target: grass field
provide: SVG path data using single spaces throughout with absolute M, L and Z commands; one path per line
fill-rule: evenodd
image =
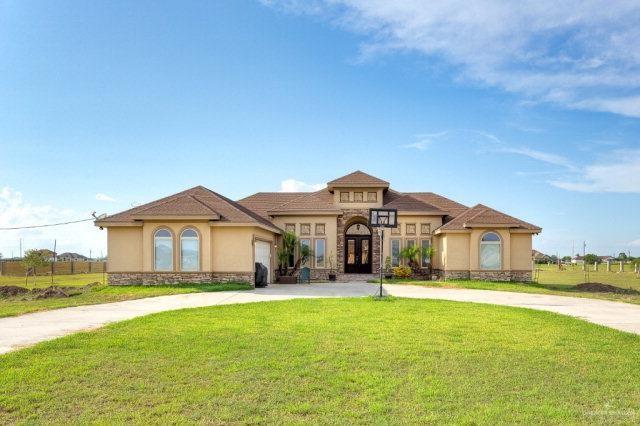
M 439 301 L 396 299 L 381 301 L 366 299 L 301 300 L 224 306 L 168 312 L 114 324 L 92 332 L 76 334 L 0 357 L 0 423 L 139 423 L 338 423 L 381 424 L 426 423 L 637 423 L 640 419 L 640 337 L 550 313 L 495 306 Z
M 97 282 L 101 284 L 106 283 L 106 276 L 101 273 L 61 275 L 53 275 L 53 285 L 52 282 L 52 276 L 29 276 L 25 282 L 25 277 L 15 276 L 0 276 L 0 286 L 8 285 L 12 285 L 30 288 L 44 288 L 52 285 L 63 286 L 84 286 L 84 285 Z
M 17 296 L 6 298 L 0 298 L 0 317 L 14 316 L 31 312 L 74 306 L 113 302 L 126 300 L 165 295 L 201 292 L 236 290 L 246 290 L 254 288 L 249 284 L 243 283 L 214 283 L 212 284 L 190 284 L 147 286 L 107 286 L 99 284 L 69 297 L 44 299 L 34 299 L 28 296 Z M 101 283 L 102 274 L 78 274 L 76 275 L 63 275 L 55 276 L 55 285 L 62 286 L 81 287 L 94 282 Z M 9 285 L 24 286 L 24 278 L 1 276 L 0 281 L 0 286 Z M 41 277 L 29 288 L 41 288 L 50 286 L 51 277 Z
M 585 282 L 596 282 L 614 285 L 625 288 L 629 288 L 640 289 L 640 275 L 634 273 L 633 265 L 625 265 L 625 272 L 618 272 L 618 265 L 611 265 L 612 272 L 606 272 L 606 266 L 600 264 L 597 272 L 593 271 L 593 265 L 589 266 L 588 276 L 582 271 L 581 266 L 569 266 L 563 270 L 559 270 L 557 265 L 535 265 L 538 272 L 538 282 L 542 284 L 577 284 Z

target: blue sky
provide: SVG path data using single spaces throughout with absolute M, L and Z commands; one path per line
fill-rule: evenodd
M 571 3 L 550 7 L 543 1 L 519 8 L 502 4 L 445 2 L 427 6 L 418 1 L 268 1 L 105 2 L 0 0 L 0 228 L 86 218 L 91 211 L 112 213 L 200 184 L 236 199 L 260 190 L 307 189 L 359 168 L 390 181 L 398 191 L 434 191 L 471 206 L 480 202 L 544 227 L 543 233 L 534 240 L 534 247 L 550 253 L 568 254 L 586 239 L 587 251 L 609 254 L 627 251 L 640 255 L 640 77 L 640 8 L 631 4 Z M 19 237 L 26 248 L 51 246 L 57 238 L 59 251 L 106 252 L 106 234 L 84 224 L 33 231 L 0 231 L 0 252 L 6 257 L 18 252 Z

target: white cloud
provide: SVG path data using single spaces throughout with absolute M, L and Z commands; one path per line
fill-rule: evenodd
M 611 112 L 640 118 L 640 3 L 634 1 L 532 0 L 521 2 L 466 0 L 448 0 L 433 2 L 418 0 L 391 1 L 385 0 L 264 0 L 265 4 L 279 6 L 290 12 L 323 16 L 339 27 L 361 34 L 368 39 L 361 48 L 363 58 L 382 54 L 411 51 L 423 54 L 435 65 L 444 63 L 453 66 L 460 78 L 522 94 L 527 100 L 556 102 L 567 107 Z
M 57 240 L 57 252 L 73 251 L 88 255 L 89 250 L 93 250 L 93 256 L 99 255 L 101 249 L 106 256 L 106 233 L 93 226 L 92 221 L 67 225 L 42 228 L 14 230 L 0 230 L 0 252 L 4 257 L 19 256 L 20 238 L 23 243 L 23 251 L 33 248 L 46 248 L 53 249 L 54 240 Z M 35 205 L 25 200 L 23 194 L 8 187 L 0 189 L 0 228 L 27 226 L 47 224 L 90 218 L 90 212 L 81 212 L 49 205 Z
M 100 201 L 115 202 L 116 200 L 116 199 L 103 193 L 98 193 L 95 195 L 95 199 Z
M 281 187 L 279 192 L 306 192 L 317 191 L 325 187 L 325 184 L 308 184 L 304 182 L 293 179 L 287 179 L 281 182 Z
M 559 188 L 571 191 L 586 192 L 608 192 L 631 193 L 640 193 L 640 150 L 633 150 L 631 151 L 614 151 L 612 155 L 603 159 L 596 163 L 586 166 L 579 171 L 576 176 L 571 176 L 566 179 L 558 179 L 549 182 Z
M 434 141 L 443 137 L 447 135 L 448 131 L 443 131 L 441 132 L 415 135 L 415 142 L 400 146 L 404 148 L 409 148 L 416 149 L 422 151 L 426 150 Z
M 526 147 L 521 147 L 519 148 L 505 148 L 501 149 L 501 152 L 510 153 L 516 154 L 528 157 L 532 159 L 544 162 L 549 164 L 561 166 L 570 169 L 575 169 L 575 168 L 568 159 L 560 155 L 555 154 L 536 150 Z
M 640 238 L 629 242 L 628 245 L 634 247 L 640 247 Z

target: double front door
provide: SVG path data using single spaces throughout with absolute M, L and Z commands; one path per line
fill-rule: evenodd
M 370 274 L 372 271 L 371 254 L 371 235 L 367 236 L 345 236 L 345 273 L 363 273 Z

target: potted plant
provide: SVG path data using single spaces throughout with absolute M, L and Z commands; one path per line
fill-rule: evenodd
M 311 248 L 305 245 L 300 245 L 298 237 L 292 232 L 285 232 L 282 237 L 282 246 L 277 250 L 278 268 L 278 275 L 277 282 L 284 284 L 293 284 L 297 283 L 297 278 L 296 274 L 300 268 L 300 266 L 307 263 L 312 254 Z M 294 257 L 296 249 L 298 246 L 298 259 L 293 263 L 293 267 L 289 267 L 290 259 Z
M 385 259 L 384 268 L 384 275 L 385 279 L 389 279 L 393 278 L 393 274 L 391 261 L 391 257 L 387 256 Z
M 337 277 L 334 267 L 335 258 L 334 257 L 333 252 L 330 252 L 330 254 L 328 258 L 329 267 L 329 271 L 328 275 L 329 281 L 336 281 Z

